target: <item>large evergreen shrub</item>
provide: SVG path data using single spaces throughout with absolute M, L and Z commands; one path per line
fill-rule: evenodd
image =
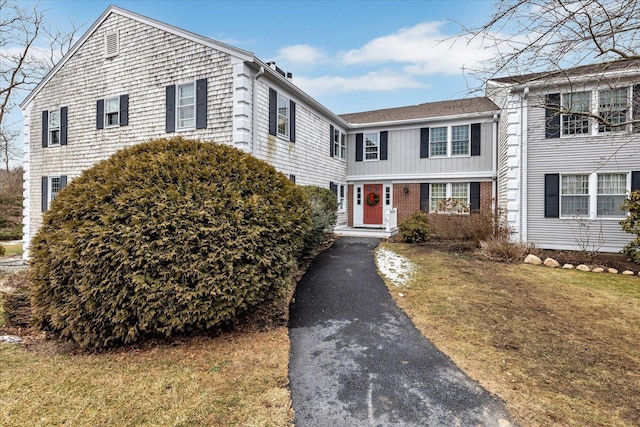
M 400 223 L 399 226 L 400 234 L 403 240 L 408 243 L 422 243 L 427 241 L 430 237 L 429 218 L 427 214 L 420 211 L 416 211 L 411 216 Z
M 165 335 L 212 328 L 226 323 L 260 303 L 282 297 L 287 291 L 296 256 L 300 251 L 310 227 L 310 208 L 303 191 L 268 164 L 227 146 L 175 138 L 149 142 L 123 150 L 75 178 L 53 201 L 32 244 L 31 299 L 34 322 L 39 327 L 57 337 L 74 341 L 84 347 L 106 347 L 138 341 L 150 335 Z
M 304 255 L 310 255 L 325 239 L 326 233 L 333 229 L 337 220 L 337 214 L 338 204 L 336 195 L 329 189 L 316 186 L 304 186 L 302 188 L 308 198 L 311 207 L 312 221 L 312 227 L 306 238 L 304 249 Z
M 621 208 L 629 213 L 624 220 L 620 221 L 623 231 L 632 234 L 636 236 L 633 240 L 624 247 L 623 252 L 629 259 L 637 263 L 640 263 L 640 191 L 637 190 L 630 193 L 630 195 L 626 198 L 622 207 Z

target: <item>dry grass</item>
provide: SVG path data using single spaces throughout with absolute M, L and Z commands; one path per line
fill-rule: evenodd
M 16 243 L 14 244 L 4 244 L 5 250 L 5 256 L 10 256 L 22 254 L 23 250 L 23 246 L 22 243 Z
M 216 338 L 193 338 L 173 344 L 161 344 L 105 354 L 69 354 L 44 341 L 28 350 L 20 346 L 0 344 L 0 425 L 22 426 L 53 425 L 78 426 L 231 426 L 285 426 L 291 424 L 292 416 L 288 386 L 288 330 L 283 327 L 267 332 L 248 332 L 227 334 Z
M 440 252 L 432 248 L 388 243 L 387 248 L 406 256 L 420 267 L 402 293 L 406 296 L 399 298 L 397 288 L 389 285 L 397 302 L 410 316 L 418 328 L 465 371 L 489 390 L 505 400 L 516 422 L 523 426 L 640 426 L 640 278 L 551 269 L 520 264 L 510 265 Z

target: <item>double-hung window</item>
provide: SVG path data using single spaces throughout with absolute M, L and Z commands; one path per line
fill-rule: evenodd
M 562 108 L 563 112 L 561 115 L 562 136 L 574 135 L 590 135 L 590 125 L 591 121 L 588 115 L 591 110 L 591 91 L 562 94 Z
M 464 155 L 469 155 L 469 125 L 463 125 L 461 126 L 452 126 L 451 131 L 452 135 L 451 140 L 451 156 Z
M 627 189 L 627 173 L 614 173 L 612 174 L 598 174 L 597 179 L 597 202 L 596 215 L 600 218 L 619 218 L 625 216 L 625 212 L 620 208 L 625 200 Z
M 338 210 L 342 212 L 346 211 L 346 206 L 345 202 L 346 198 L 346 186 L 343 184 L 339 184 L 338 187 Z
M 333 143 L 334 147 L 333 149 L 334 157 L 341 159 L 345 159 L 346 155 L 346 135 L 338 129 L 334 129 L 333 139 Z
M 616 89 L 598 90 L 598 113 L 604 122 L 599 123 L 599 132 L 615 132 L 624 131 L 626 127 L 623 123 L 627 121 L 629 105 L 628 98 L 628 88 L 620 88 Z
M 436 184 L 431 184 L 430 195 L 430 202 L 431 212 L 437 212 L 443 208 L 447 197 L 447 183 L 438 183 Z
M 60 110 L 50 110 L 48 116 L 48 146 L 56 146 L 60 145 Z
M 105 99 L 105 126 L 109 127 L 120 126 L 120 97 Z
M 365 143 L 365 160 L 379 160 L 380 147 L 379 140 L 379 133 L 364 133 Z
M 430 129 L 430 153 L 431 157 L 443 157 L 447 156 L 447 127 L 436 127 Z
M 455 211 L 459 212 L 463 212 L 469 205 L 469 183 L 451 183 L 451 195 L 452 205 Z
M 429 202 L 430 212 L 450 212 L 463 213 L 467 212 L 470 205 L 470 194 L 468 181 L 461 183 L 434 183 L 430 185 L 430 197 Z
M 290 128 L 289 123 L 290 119 L 289 100 L 285 97 L 278 92 L 277 105 L 277 131 L 278 135 L 289 139 L 289 132 Z
M 195 83 L 189 83 L 177 86 L 177 130 L 190 129 L 195 127 Z
M 581 175 L 563 175 L 561 185 L 561 217 L 585 217 L 589 216 L 589 175 L 579 174 Z

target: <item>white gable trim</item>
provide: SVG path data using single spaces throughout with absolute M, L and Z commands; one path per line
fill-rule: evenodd
M 254 57 L 253 53 L 222 43 L 170 25 L 135 13 L 112 5 L 110 5 L 103 13 L 73 46 L 67 53 L 23 101 L 20 105 L 20 109 L 25 109 L 28 105 L 39 92 L 80 48 L 93 34 L 111 14 L 117 14 L 175 35 L 217 50 L 226 53 L 243 61 L 253 61 Z

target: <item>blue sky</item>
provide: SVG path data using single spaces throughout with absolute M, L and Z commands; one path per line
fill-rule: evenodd
M 138 0 L 116 1 L 40 0 L 40 7 L 46 10 L 47 22 L 64 29 L 70 19 L 86 29 L 112 4 L 175 26 L 248 50 L 264 61 L 275 60 L 280 68 L 293 73 L 294 83 L 337 114 L 468 97 L 468 84 L 477 86 L 477 82 L 468 82 L 463 76 L 462 67 L 472 66 L 479 59 L 493 54 L 487 50 L 468 46 L 461 40 L 451 49 L 452 40 L 437 43 L 460 32 L 460 26 L 456 21 L 468 26 L 480 25 L 492 11 L 492 1 L 260 1 L 158 1 Z

